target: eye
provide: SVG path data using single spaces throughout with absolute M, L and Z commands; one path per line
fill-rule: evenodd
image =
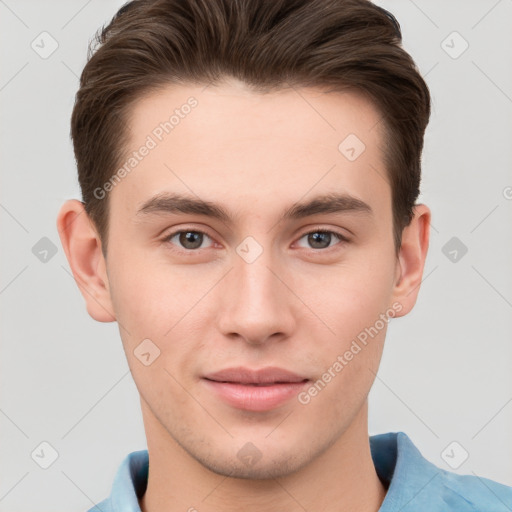
M 300 240 L 306 237 L 307 243 L 312 245 L 308 248 L 317 249 L 326 249 L 331 247 L 331 242 L 338 240 L 338 242 L 349 242 L 348 238 L 339 233 L 333 231 L 318 229 L 316 229 L 307 233 L 303 234 Z
M 211 240 L 209 236 L 205 233 L 201 231 L 195 230 L 189 230 L 185 229 L 172 233 L 164 238 L 162 242 L 170 243 L 174 245 L 178 245 L 178 249 L 183 249 L 188 251 L 192 251 L 203 248 L 202 246 L 205 239 L 206 238 Z M 172 239 L 176 239 L 175 243 Z

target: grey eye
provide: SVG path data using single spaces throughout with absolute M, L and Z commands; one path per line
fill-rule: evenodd
M 325 249 L 331 246 L 331 242 L 343 241 L 347 239 L 339 234 L 331 231 L 317 230 L 304 234 L 301 238 L 301 240 L 305 238 L 308 245 L 306 248 L 321 249 Z
M 182 230 L 171 234 L 163 241 L 179 246 L 177 247 L 186 250 L 195 250 L 201 248 L 205 239 L 209 239 L 208 235 L 200 231 L 192 230 Z

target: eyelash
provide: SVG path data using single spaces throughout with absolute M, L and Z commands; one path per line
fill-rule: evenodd
M 310 234 L 318 233 L 327 234 L 331 234 L 338 238 L 341 244 L 349 243 L 350 241 L 347 237 L 336 231 L 318 228 L 309 231 L 302 234 L 298 239 L 299 240 Z M 171 240 L 177 235 L 184 233 L 191 232 L 201 234 L 213 240 L 206 232 L 193 228 L 188 229 L 184 228 L 173 232 L 166 236 L 162 241 L 171 245 L 172 245 Z M 202 249 L 193 249 L 177 248 L 176 251 L 181 252 L 187 253 L 191 253 L 200 252 Z M 326 252 L 331 249 L 336 245 L 328 247 L 321 249 L 316 249 L 312 248 L 309 250 L 316 252 Z

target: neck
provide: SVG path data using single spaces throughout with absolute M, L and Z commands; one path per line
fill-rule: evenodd
M 248 512 L 264 510 L 268 512 L 295 512 L 298 506 L 307 510 L 321 510 L 325 512 L 338 512 L 343 511 L 378 512 L 387 491 L 377 476 L 371 455 L 367 424 L 367 401 L 353 422 L 330 447 L 300 470 L 280 478 L 261 480 L 233 478 L 216 474 L 201 465 L 179 446 L 155 419 L 150 421 L 145 417 L 150 467 L 146 492 L 140 501 L 141 512 L 176 512 L 186 510 L 192 512 L 238 512 L 241 507 Z

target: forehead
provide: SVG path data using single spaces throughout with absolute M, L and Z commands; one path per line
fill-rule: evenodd
M 381 116 L 369 100 L 355 92 L 325 92 L 320 89 L 290 88 L 264 94 L 252 92 L 239 82 L 232 80 L 217 86 L 168 86 L 139 99 L 132 107 L 128 121 L 130 139 L 123 164 L 135 153 L 136 162 L 112 193 L 112 201 L 122 201 L 132 213 L 150 196 L 169 190 L 209 198 L 212 194 L 217 199 L 234 202 L 234 195 L 247 201 L 264 201 L 264 197 L 272 195 L 274 202 L 293 200 L 308 193 L 342 191 L 360 198 L 378 195 L 390 196 L 382 156 Z M 149 147 L 144 156 L 140 157 L 142 146 Z
M 145 95 L 132 105 L 129 124 L 132 137 L 145 133 L 158 132 L 159 124 L 171 120 L 175 137 L 190 131 L 197 133 L 205 132 L 214 127 L 222 127 L 225 138 L 235 135 L 239 137 L 261 135 L 270 140 L 275 136 L 306 137 L 317 143 L 321 138 L 328 144 L 335 141 L 342 135 L 351 130 L 370 143 L 379 135 L 381 115 L 366 96 L 356 91 L 327 92 L 319 88 L 307 88 L 289 87 L 266 93 L 253 92 L 244 84 L 234 79 L 230 79 L 217 85 L 198 86 L 170 85 Z M 219 133 L 211 132 L 210 135 L 220 137 Z M 195 103 L 194 107 L 188 108 L 188 103 Z M 187 123 L 181 122 L 188 117 Z

